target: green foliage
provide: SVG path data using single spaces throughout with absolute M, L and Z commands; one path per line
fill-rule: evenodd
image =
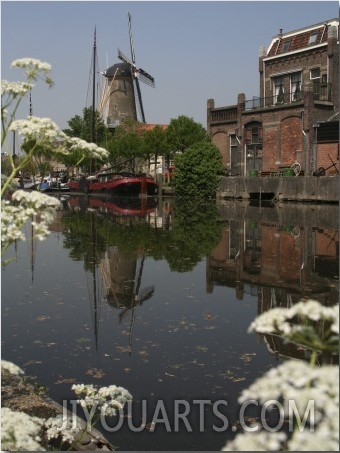
M 207 132 L 200 123 L 196 123 L 193 119 L 185 116 L 180 116 L 176 119 L 172 119 L 167 130 L 167 138 L 169 146 L 173 151 L 173 152 L 184 151 L 188 148 L 196 143 L 201 142 L 209 142 L 209 137 Z
M 145 131 L 142 137 L 141 151 L 145 159 L 150 163 L 153 158 L 156 163 L 159 156 L 166 156 L 169 152 L 169 144 L 168 144 L 166 131 L 159 125 L 156 125 L 153 129 Z
M 109 130 L 101 119 L 98 111 L 95 111 L 95 118 L 94 129 L 93 126 L 93 112 L 91 107 L 85 107 L 83 110 L 83 116 L 76 115 L 68 121 L 69 128 L 62 131 L 70 137 L 77 137 L 82 139 L 89 143 L 95 143 L 99 146 L 103 147 L 107 149 L 111 139 L 111 134 Z M 61 160 L 67 168 L 73 168 L 81 159 L 83 170 L 88 169 L 90 172 L 94 170 L 96 166 L 92 158 L 84 158 L 82 152 L 75 149 L 72 153 L 65 156 L 61 156 Z
M 220 216 L 218 212 L 216 204 L 208 200 L 186 199 L 188 200 L 175 201 L 174 206 L 172 225 L 172 247 L 165 255 L 171 270 L 175 270 L 181 272 L 189 272 L 196 266 L 199 261 L 209 255 L 213 248 L 217 246 L 221 236 L 222 224 Z
M 172 182 L 174 189 L 175 197 L 192 198 L 200 198 L 215 197 L 223 169 L 220 152 L 216 146 L 207 142 L 200 142 L 188 148 L 184 153 L 175 155 L 175 168 Z
M 62 131 L 71 137 L 78 137 L 90 143 L 92 142 L 98 144 L 98 146 L 103 146 L 106 141 L 106 137 L 109 132 L 108 129 L 100 117 L 99 113 L 95 110 L 95 118 L 94 137 L 93 134 L 93 113 L 91 107 L 85 107 L 83 110 L 83 116 L 81 117 L 77 115 L 71 118 L 68 122 L 69 128 Z
M 155 228 L 146 222 L 132 220 L 127 223 L 121 217 L 101 216 L 93 211 L 88 212 L 85 199 L 80 199 L 81 210 L 69 211 L 62 218 L 62 222 L 65 227 L 64 247 L 68 249 L 73 260 L 83 260 L 85 269 L 91 269 L 94 263 L 98 264 L 104 256 L 108 246 L 114 244 L 120 252 L 131 257 L 136 257 L 137 253 L 152 257 L 156 260 L 166 259 L 172 271 L 181 272 L 187 272 L 191 270 L 215 248 L 220 239 L 222 226 L 221 219 L 215 204 L 209 200 L 203 200 L 199 203 L 195 200 L 189 200 L 184 203 L 175 203 L 174 208 L 171 213 L 172 221 L 172 227 L 168 230 Z

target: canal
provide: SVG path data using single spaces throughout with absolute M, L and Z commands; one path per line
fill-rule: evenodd
M 97 386 L 121 385 L 134 396 L 131 411 L 119 427 L 117 419 L 98 427 L 119 450 L 220 450 L 238 431 L 240 417 L 237 399 L 241 392 L 266 371 L 289 357 L 307 361 L 306 351 L 273 336 L 246 333 L 249 325 L 256 315 L 275 306 L 288 307 L 303 298 L 314 298 L 327 305 L 336 304 L 339 296 L 339 205 L 289 204 L 252 204 L 247 201 L 222 201 L 203 204 L 174 204 L 173 199 L 123 200 L 65 194 L 47 240 L 38 242 L 31 238 L 30 225 L 26 229 L 27 241 L 14 244 L 5 255 L 13 260 L 2 269 L 2 358 L 14 362 L 46 387 L 49 395 L 61 404 L 76 399 L 71 387 L 73 383 L 93 384 Z M 257 414 L 250 410 L 246 415 L 252 421 Z

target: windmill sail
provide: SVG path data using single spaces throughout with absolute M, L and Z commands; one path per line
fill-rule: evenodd
M 135 58 L 135 54 L 133 40 L 131 22 L 131 16 L 128 12 L 128 19 L 129 33 L 130 43 L 131 59 L 127 58 L 118 48 L 118 58 L 122 61 L 130 66 L 131 72 L 131 76 L 133 80 L 135 86 L 135 90 L 137 95 L 135 98 L 135 102 L 139 109 L 141 113 L 142 121 L 144 123 L 146 122 L 145 117 L 140 86 L 139 81 L 140 81 L 152 87 L 156 85 L 153 77 L 143 69 L 136 66 Z

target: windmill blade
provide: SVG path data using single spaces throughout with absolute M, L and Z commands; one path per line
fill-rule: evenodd
M 119 50 L 121 49 L 118 49 L 118 58 L 122 61 L 128 64 L 132 67 L 135 68 L 135 64 L 127 57 Z
M 138 71 L 140 80 L 146 84 L 152 87 L 155 87 L 155 81 L 153 77 L 141 68 L 136 71 Z
M 131 25 L 132 19 L 130 13 L 128 13 L 128 20 L 129 34 L 130 42 L 131 56 L 133 64 L 135 64 L 135 55 L 133 42 L 132 31 Z
M 138 97 L 139 106 L 140 110 L 143 124 L 144 123 L 146 123 L 144 111 L 143 107 L 142 100 L 141 92 L 138 78 L 135 78 L 135 81 Z
M 150 287 L 146 287 L 141 290 L 138 297 L 139 299 L 139 304 L 142 305 L 142 303 L 149 299 L 153 296 L 155 290 L 155 286 L 148 286 Z

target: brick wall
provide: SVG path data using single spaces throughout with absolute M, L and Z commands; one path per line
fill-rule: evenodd
M 281 154 L 280 158 L 281 162 L 281 165 L 291 164 L 295 162 L 297 157 L 296 152 L 297 150 L 302 148 L 302 130 L 301 119 L 296 117 L 291 117 L 283 120 L 281 124 L 280 144 Z
M 332 165 L 331 158 L 336 165 L 336 167 L 339 171 L 339 144 L 335 143 L 327 143 L 323 144 L 317 144 L 317 150 L 316 169 L 323 167 L 326 171 L 326 175 L 329 176 L 338 174 L 334 166 L 328 169 Z

